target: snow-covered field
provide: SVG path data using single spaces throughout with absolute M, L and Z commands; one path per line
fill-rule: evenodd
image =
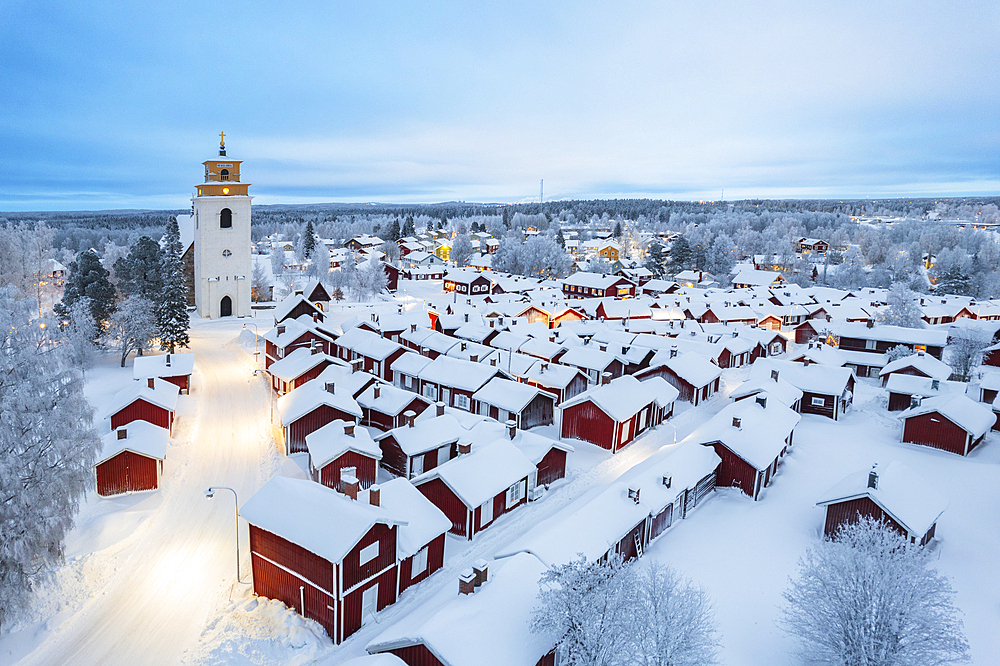
M 223 490 L 207 501 L 203 491 L 210 485 L 233 486 L 243 502 L 274 474 L 302 475 L 300 466 L 280 455 L 273 439 L 266 381 L 253 375 L 253 339 L 241 331 L 245 320 L 194 321 L 191 346 L 197 357 L 191 395 L 181 396 L 173 443 L 166 456 L 162 490 L 105 500 L 90 492 L 67 543 L 67 563 L 38 595 L 30 617 L 0 633 L 0 664 L 335 664 L 364 653 L 364 646 L 389 625 L 416 610 L 430 598 L 456 588 L 457 573 L 482 556 L 487 558 L 536 524 L 660 449 L 679 441 L 727 403 L 727 394 L 744 378 L 746 370 L 726 370 L 721 394 L 694 409 L 682 402 L 671 422 L 654 429 L 615 455 L 577 441 L 567 478 L 538 501 L 506 515 L 471 542 L 449 537 L 445 568 L 404 594 L 341 646 L 333 646 L 319 627 L 276 602 L 253 598 L 247 584 L 236 584 L 233 497 Z M 840 423 L 807 414 L 795 432 L 795 445 L 758 503 L 732 490 L 721 490 L 687 519 L 679 522 L 649 548 L 646 555 L 669 563 L 710 591 L 720 622 L 723 664 L 795 665 L 792 642 L 776 625 L 782 594 L 801 554 L 820 538 L 824 512 L 814 504 L 818 496 L 848 473 L 899 459 L 933 482 L 951 503 L 938 525 L 937 566 L 953 580 L 976 665 L 1000 661 L 1000 589 L 993 576 L 1000 545 L 1000 437 L 994 433 L 968 459 L 899 442 L 899 425 L 885 410 L 882 390 L 861 380 L 853 408 Z M 123 370 L 110 355 L 88 372 L 88 397 L 98 410 L 116 390 L 131 381 L 131 363 Z M 439 284 L 403 283 L 399 300 L 411 306 L 442 297 Z M 335 324 L 361 312 L 396 310 L 397 301 L 369 305 L 335 304 L 330 318 Z M 240 525 L 243 578 L 249 581 L 246 523 Z M 270 316 L 263 311 L 255 321 L 262 335 L 270 326 Z M 539 430 L 555 436 L 554 426 Z

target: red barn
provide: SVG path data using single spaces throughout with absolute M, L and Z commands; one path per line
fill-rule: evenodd
M 884 522 L 912 543 L 924 545 L 934 538 L 937 521 L 947 506 L 947 502 L 931 485 L 902 463 L 892 462 L 881 470 L 877 465 L 869 472 L 858 472 L 851 474 L 825 493 L 817 505 L 826 508 L 824 532 L 827 537 L 834 538 L 842 526 L 855 523 L 862 517 Z
M 159 378 L 178 386 L 179 390 L 184 393 L 189 393 L 190 387 L 190 379 L 193 372 L 194 360 L 194 353 L 174 354 L 168 353 L 164 355 L 140 356 L 135 358 L 133 366 L 133 379 L 140 381 L 145 381 L 151 378 Z
M 500 440 L 477 448 L 468 453 L 454 458 L 413 479 L 413 485 L 447 515 L 451 522 L 450 532 L 471 539 L 501 516 L 527 502 L 527 479 L 535 471 L 535 467 L 520 450 L 507 441 Z
M 306 384 L 278 399 L 278 412 L 283 428 L 287 453 L 307 452 L 305 436 L 336 420 L 355 422 L 363 415 L 349 388 L 342 385 L 338 389 L 336 383 L 317 380 Z
M 134 382 L 117 393 L 111 399 L 106 413 L 111 422 L 111 428 L 116 429 L 137 420 L 142 420 L 165 429 L 171 434 L 179 389 L 176 385 L 157 378 L 150 378 L 143 382 Z
M 97 493 L 103 496 L 157 489 L 160 484 L 162 465 L 169 439 L 166 429 L 139 420 L 113 431 L 102 437 L 102 448 L 95 467 Z
M 361 489 L 367 489 L 375 483 L 378 469 L 378 461 L 382 456 L 382 452 L 366 430 L 358 426 L 352 421 L 336 420 L 305 436 L 309 457 L 309 469 L 313 480 L 342 493 L 342 473 L 346 471 L 359 482 Z
M 898 414 L 903 423 L 901 441 L 920 444 L 962 455 L 966 455 L 981 442 L 996 421 L 992 409 L 974 401 L 962 394 L 950 394 L 927 399 Z
M 565 439 L 574 438 L 591 442 L 614 453 L 651 427 L 659 424 L 668 412 L 672 412 L 672 405 L 678 394 L 676 389 L 665 383 L 647 384 L 630 375 L 626 375 L 580 394 L 561 405 L 562 415 L 561 437 Z

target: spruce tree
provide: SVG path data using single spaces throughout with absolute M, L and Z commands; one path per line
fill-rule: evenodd
M 664 260 L 663 249 L 659 242 L 654 242 L 649 247 L 646 259 L 645 266 L 656 278 L 662 277 L 664 270 Z
M 115 290 L 109 280 L 109 271 L 104 268 L 94 249 L 82 253 L 69 265 L 70 273 L 65 285 L 63 299 L 54 309 L 57 315 L 63 319 L 68 319 L 74 303 L 81 299 L 89 299 L 90 313 L 99 334 L 115 308 Z
M 392 241 L 394 242 L 399 240 L 400 236 L 400 227 L 398 219 L 394 219 L 388 228 L 386 234 L 385 240 Z
M 615 238 L 621 238 L 623 234 L 623 229 L 622 225 L 620 221 L 618 221 L 615 226 L 613 234 Z
M 189 347 L 188 331 L 190 323 L 186 300 L 186 292 L 181 255 L 181 247 L 179 229 L 176 218 L 172 218 L 167 228 L 164 247 L 161 254 L 163 286 L 162 295 L 156 304 L 156 317 L 160 338 L 161 348 L 173 353 L 176 347 Z
M 303 258 L 307 259 L 311 258 L 316 246 L 315 233 L 313 225 L 311 220 L 308 220 L 303 240 L 302 249 Z
M 674 271 L 679 271 L 687 268 L 691 260 L 691 248 L 685 236 L 681 236 L 674 241 L 670 251 L 670 260 Z
M 556 237 L 556 242 L 561 248 L 565 249 L 566 243 L 564 235 L 561 226 L 558 230 Z
M 114 264 L 115 273 L 118 279 L 118 288 L 124 297 L 137 295 L 153 303 L 157 303 L 162 296 L 163 286 L 163 277 L 161 273 L 162 256 L 160 246 L 148 236 L 141 236 L 130 250 L 127 256 L 119 258 Z
M 401 233 L 401 237 L 408 237 L 415 236 L 416 232 L 415 231 L 414 220 L 413 215 L 408 215 L 403 226 Z

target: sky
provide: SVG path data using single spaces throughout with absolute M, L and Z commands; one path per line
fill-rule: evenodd
M 82 2 L 5 0 L 0 3 L 0 211 L 28 211 L 185 208 L 224 130 L 229 158 L 244 160 L 242 174 L 257 204 L 343 202 L 538 201 L 543 178 L 545 199 L 653 197 L 684 200 L 758 198 L 850 198 L 1000 195 L 1000 2 L 795 1 L 519 2 L 211 2 Z

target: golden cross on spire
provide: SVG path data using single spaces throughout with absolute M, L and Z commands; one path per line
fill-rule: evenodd
M 224 139 L 225 135 L 224 132 L 220 132 L 220 145 L 223 146 L 224 146 Z

